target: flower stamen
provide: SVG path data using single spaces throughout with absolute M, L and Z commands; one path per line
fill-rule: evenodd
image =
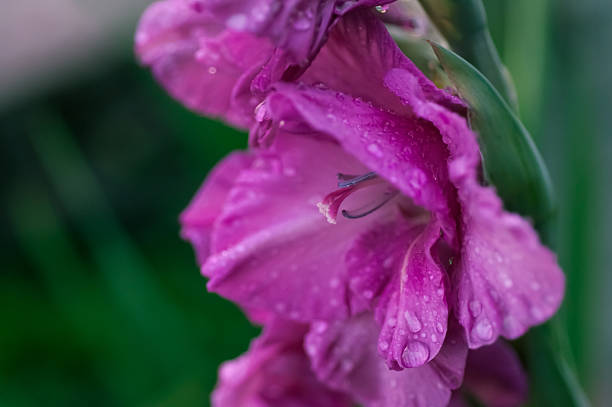
M 382 207 L 400 192 L 396 190 L 389 190 L 384 193 L 381 197 L 380 201 L 376 202 L 376 201 L 369 205 L 360 208 L 355 210 L 347 210 L 343 209 L 341 213 L 345 218 L 352 219 L 356 219 L 364 217 L 374 212 Z
M 399 193 L 382 179 L 374 172 L 369 172 L 362 175 L 352 175 L 340 173 L 337 174 L 339 188 L 326 196 L 322 201 L 317 204 L 319 210 L 326 218 L 328 222 L 334 224 L 336 221 L 340 207 L 344 201 L 355 192 L 359 190 L 377 185 L 387 187 L 381 196 L 376 191 L 372 195 L 381 197 L 369 202 L 354 210 L 342 210 L 341 212 L 344 217 L 348 219 L 356 219 L 364 217 L 374 212 L 383 206 Z

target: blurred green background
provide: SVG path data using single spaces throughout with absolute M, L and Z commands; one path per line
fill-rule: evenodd
M 205 280 L 199 274 L 190 247 L 179 239 L 177 217 L 212 166 L 230 150 L 246 147 L 246 135 L 190 113 L 168 97 L 153 81 L 149 72 L 136 65 L 130 48 L 136 20 L 148 1 L 7 0 L 0 18 L 0 180 L 0 251 L 3 265 L 0 278 L 0 406 L 205 406 L 215 382 L 218 364 L 243 352 L 256 331 L 232 304 L 205 292 Z M 564 312 L 579 376 L 595 406 L 605 406 L 612 397 L 612 322 L 609 301 L 612 279 L 609 267 L 612 193 L 609 187 L 612 174 L 612 52 L 612 2 L 605 0 L 487 0 L 486 4 L 493 37 L 517 85 L 523 120 L 535 138 L 551 170 L 560 205 L 557 241 L 560 260 L 569 278 Z

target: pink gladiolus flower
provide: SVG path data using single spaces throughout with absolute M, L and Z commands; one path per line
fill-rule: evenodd
M 142 20 L 137 39 L 138 54 L 173 95 L 193 109 L 249 129 L 252 151 L 232 154 L 215 169 L 181 217 L 183 236 L 192 242 L 209 289 L 233 300 L 253 315 L 271 315 L 310 328 L 303 341 L 314 377 L 321 383 L 367 406 L 446 406 L 462 380 L 468 350 L 495 343 L 500 335 L 511 340 L 556 312 L 563 296 L 564 278 L 553 254 L 543 245 L 527 220 L 505 211 L 493 188 L 480 184 L 480 150 L 466 119 L 467 108 L 459 98 L 434 86 L 399 50 L 382 24 L 369 10 L 348 11 L 369 1 L 288 1 L 276 10 L 273 0 L 225 1 L 226 11 L 219 11 L 220 1 L 169 0 L 152 6 Z M 231 398 L 257 399 L 270 375 L 256 366 L 285 361 L 285 347 L 268 352 L 266 334 L 252 346 L 251 352 L 234 363 L 249 375 L 223 374 L 215 398 L 217 406 L 240 405 Z M 522 389 L 518 384 L 505 405 L 497 397 L 504 388 L 489 393 L 475 378 L 473 391 L 495 406 L 513 405 Z M 294 33 L 296 17 L 304 9 L 313 24 L 304 35 Z M 263 19 L 250 18 L 261 4 Z M 242 393 L 229 391 L 234 385 L 247 389 Z M 310 379 L 295 386 L 314 387 Z M 306 58 L 297 71 L 290 67 Z
M 369 308 L 373 310 L 381 327 L 380 343 L 390 343 L 384 355 L 392 368 L 419 366 L 436 357 L 446 333 L 449 307 L 454 311 L 472 348 L 495 342 L 499 334 L 511 339 L 522 335 L 528 327 L 546 320 L 555 312 L 563 295 L 563 276 L 552 253 L 541 245 L 531 225 L 519 216 L 505 212 L 493 189 L 478 182 L 480 158 L 475 136 L 467 126 L 462 102 L 430 83 L 396 47 L 382 25 L 368 14 L 353 13 L 334 29 L 330 39 L 299 84 L 277 83 L 260 108 L 271 147 L 252 151 L 250 164 L 233 173 L 223 203 L 204 192 L 186 211 L 183 220 L 186 235 L 199 228 L 188 218 L 206 212 L 211 220 L 211 254 L 202 265 L 202 272 L 211 279 L 208 287 L 248 308 L 269 310 L 300 321 L 343 319 Z M 424 345 L 418 358 L 402 358 L 406 347 Z M 363 68 L 359 63 L 366 60 L 371 62 Z

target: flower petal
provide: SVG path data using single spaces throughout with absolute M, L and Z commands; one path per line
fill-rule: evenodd
M 347 152 L 351 154 L 373 171 L 387 180 L 417 204 L 437 214 L 441 221 L 445 232 L 451 236 L 455 234 L 455 222 L 453 216 L 454 189 L 449 180 L 446 165 L 448 154 L 446 147 L 441 140 L 437 129 L 428 122 L 409 116 L 400 116 L 391 112 L 379 109 L 371 104 L 345 94 L 320 88 L 288 84 L 276 84 L 277 91 L 269 96 L 268 102 L 272 117 L 277 123 L 281 121 L 289 124 L 296 120 L 306 123 L 315 131 L 336 139 Z M 287 106 L 293 106 L 292 112 Z
M 252 342 L 248 353 L 234 360 L 225 363 L 220 367 L 218 384 L 212 395 L 212 407 L 309 407 L 313 406 L 330 407 L 350 407 L 349 398 L 340 393 L 330 390 L 316 379 L 310 369 L 309 361 L 303 350 L 302 342 L 304 331 L 304 326 L 283 321 L 275 321 L 264 328 L 263 334 Z
M 180 216 L 181 228 L 181 236 L 192 243 L 199 265 L 203 264 L 210 253 L 210 237 L 214 222 L 221 213 L 229 192 L 235 181 L 236 176 L 251 165 L 253 158 L 253 154 L 237 152 L 231 154 L 218 164 L 209 175 L 189 205 Z
M 450 177 L 457 190 L 462 209 L 462 244 L 460 264 L 453 276 L 453 287 L 456 291 L 456 315 L 466 330 L 470 347 L 474 348 L 495 342 L 500 334 L 511 340 L 521 335 L 531 326 L 544 322 L 556 312 L 563 297 L 564 277 L 552 252 L 540 243 L 537 233 L 527 221 L 519 216 L 504 211 L 501 201 L 492 188 L 484 187 L 478 183 L 480 157 L 475 135 L 468 127 L 467 121 L 462 117 L 433 102 L 415 97 L 412 72 L 396 69 L 389 72 L 386 80 L 387 86 L 395 91 L 419 116 L 435 125 L 439 130 L 450 151 L 448 167 Z
M 541 244 L 536 233 L 528 222 L 517 215 L 504 212 L 500 201 L 493 190 L 477 186 L 470 192 L 461 193 L 465 201 L 464 221 L 465 234 L 462 252 L 461 267 L 453 278 L 457 294 L 457 316 L 468 333 L 469 346 L 474 348 L 495 342 L 499 334 L 511 340 L 519 337 L 531 326 L 544 322 L 556 312 L 562 300 L 564 288 L 564 276 L 557 264 L 555 255 Z
M 448 309 L 445 297 L 446 272 L 433 257 L 431 252 L 440 235 L 440 226 L 435 220 L 426 227 L 418 220 L 406 224 L 396 223 L 382 226 L 370 231 L 359 239 L 348 254 L 347 261 L 351 278 L 350 287 L 368 298 L 376 298 L 375 314 L 382 327 L 378 342 L 379 352 L 386 361 L 389 367 L 396 370 L 420 366 L 432 360 L 442 347 L 447 329 Z
M 469 351 L 465 376 L 465 387 L 487 406 L 494 407 L 518 407 L 526 400 L 528 387 L 527 378 L 516 353 L 510 346 L 502 341 L 498 341 L 492 345 Z
M 345 256 L 354 239 L 362 231 L 398 216 L 398 210 L 391 205 L 378 211 L 375 216 L 353 219 L 339 218 L 337 224 L 331 225 L 321 215 L 317 206 L 326 193 L 337 188 L 337 172 L 362 173 L 368 170 L 331 141 L 282 133 L 271 148 L 260 152 L 250 168 L 241 172 L 227 200 L 223 212 L 214 225 L 212 254 L 202 268 L 204 274 L 211 277 L 209 288 L 249 309 L 262 309 L 272 311 L 291 319 L 301 320 L 343 318 L 348 317 L 350 305 L 347 300 L 347 286 Z
M 258 38 L 246 33 L 240 33 L 225 29 L 212 14 L 195 6 L 193 2 L 188 0 L 165 0 L 151 5 L 142 16 L 136 35 L 136 53 L 143 64 L 150 66 L 156 78 L 170 94 L 191 109 L 205 115 L 222 117 L 231 124 L 246 128 L 253 122 L 253 110 L 259 101 L 248 92 L 251 80 L 272 53 L 272 45 L 265 39 Z
M 437 102 L 455 111 L 464 111 L 464 102 L 447 92 L 440 92 L 416 67 L 400 50 L 386 28 L 370 10 L 362 10 L 346 14 L 330 32 L 329 39 L 300 80 L 309 84 L 323 84 L 329 88 L 373 103 L 384 110 L 392 110 L 405 113 L 405 107 L 397 100 L 397 96 L 384 86 L 385 75 L 392 69 L 399 68 L 413 72 L 419 88 L 419 95 Z
M 463 372 L 467 352 L 467 348 L 460 335 L 453 334 L 454 345 L 449 341 L 440 354 L 438 363 L 433 362 L 420 367 L 399 371 L 389 370 L 384 361 L 379 358 L 376 351 L 376 344 L 378 329 L 371 314 L 364 313 L 349 320 L 332 324 L 319 325 L 315 324 L 306 337 L 305 345 L 317 377 L 331 387 L 354 395 L 355 399 L 365 406 L 394 407 L 401 406 L 442 407 L 448 404 L 452 389 L 457 387 Z M 455 371 L 459 378 L 452 378 L 450 383 L 447 377 L 440 375 L 440 371 Z
M 305 67 L 316 54 L 325 42 L 329 28 L 337 21 L 338 17 L 358 7 L 368 7 L 392 1 L 392 0 L 285 0 L 194 0 L 205 8 L 211 11 L 217 18 L 225 21 L 228 27 L 234 30 L 253 33 L 259 36 L 270 38 L 277 47 L 287 52 L 289 58 L 292 64 L 297 64 Z

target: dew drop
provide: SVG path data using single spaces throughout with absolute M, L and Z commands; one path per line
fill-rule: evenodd
M 311 26 L 311 22 L 309 18 L 303 13 L 298 13 L 295 20 L 294 19 L 293 26 L 294 28 L 299 31 L 303 31 L 309 29 Z
M 422 365 L 426 362 L 429 356 L 429 350 L 427 346 L 423 343 L 419 341 L 414 341 L 409 343 L 405 348 L 402 354 L 402 358 L 403 362 L 406 367 L 414 367 Z
M 258 4 L 260 5 L 254 7 L 251 13 L 255 21 L 256 21 L 260 22 L 265 20 L 267 16 L 270 11 L 270 7 L 268 4 L 264 3 L 262 4 Z
M 374 143 L 372 143 L 367 146 L 367 150 L 372 154 L 377 157 L 381 158 L 383 156 L 383 152 L 382 151 L 378 145 Z
M 471 314 L 474 317 L 476 317 L 481 313 L 482 309 L 482 304 L 477 300 L 472 300 L 474 301 L 470 301 L 468 306 Z
M 543 319 L 543 314 L 542 310 L 538 307 L 537 306 L 533 306 L 530 310 L 532 317 L 539 321 Z
M 307 344 L 306 347 L 306 351 L 308 355 L 312 356 L 316 355 L 317 351 L 317 349 L 315 345 L 311 344 Z
M 382 351 L 386 351 L 389 347 L 389 343 L 385 341 L 381 341 L 383 342 L 380 342 L 379 347 Z
M 489 320 L 485 318 L 483 318 L 476 324 L 471 333 L 482 340 L 490 340 L 493 335 L 493 328 Z
M 414 333 L 419 332 L 422 328 L 422 324 L 414 312 L 410 311 L 405 311 L 404 316 L 406 320 L 409 330 Z
M 208 73 L 212 75 L 216 74 L 217 72 L 217 68 L 213 66 L 212 66 L 208 68 Z
M 325 322 L 323 321 L 319 321 L 314 323 L 313 327 L 316 333 L 323 333 L 327 330 L 328 326 L 329 325 Z
M 244 14 L 234 14 L 228 19 L 226 25 L 227 23 L 228 28 L 238 31 L 243 31 L 246 27 L 247 22 L 248 20 L 246 15 Z

